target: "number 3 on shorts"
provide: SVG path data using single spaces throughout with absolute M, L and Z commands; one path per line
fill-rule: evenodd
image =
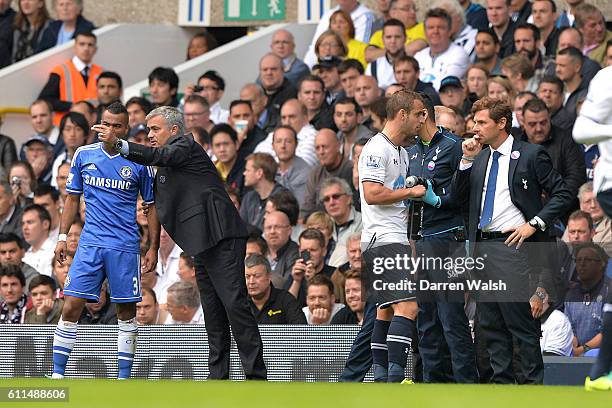
M 133 295 L 137 295 L 138 291 L 138 281 L 137 277 L 133 277 Z

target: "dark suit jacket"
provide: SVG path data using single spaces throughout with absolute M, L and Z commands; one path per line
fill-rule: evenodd
M 0 228 L 0 233 L 14 233 L 23 239 L 22 222 L 23 209 L 19 205 L 15 205 L 14 211 L 11 217 L 5 225 Z
M 126 159 L 145 165 L 159 166 L 156 176 L 154 188 L 156 207 L 160 222 L 175 242 L 190 255 L 196 255 L 214 246 L 223 239 L 247 237 L 246 227 L 226 192 L 222 181 L 209 157 L 202 147 L 194 141 L 193 136 L 191 134 L 184 136 L 175 136 L 170 138 L 165 146 L 154 148 L 129 142 L 129 154 Z
M 548 226 L 544 232 L 539 230 L 526 241 L 555 243 L 553 222 L 566 212 L 572 201 L 573 196 L 558 172 L 554 168 L 550 156 L 542 146 L 523 142 L 515 139 L 511 151 L 520 153 L 519 159 L 510 159 L 509 174 L 508 173 L 511 200 L 528 221 L 537 215 Z M 488 162 L 491 152 L 491 148 L 486 148 L 477 156 L 470 169 L 457 171 L 454 180 L 457 197 L 469 198 L 469 210 L 468 237 L 470 241 L 470 255 L 473 257 L 483 194 L 483 189 Z M 559 296 L 559 270 L 553 258 L 552 245 L 531 245 L 527 247 L 530 267 L 530 285 L 533 289 L 543 286 L 554 300 Z M 542 192 L 547 191 L 550 199 L 543 205 Z
M 62 20 L 55 20 L 50 23 L 43 33 L 39 41 L 36 53 L 46 50 L 53 47 L 57 44 L 58 37 L 62 24 Z M 79 33 L 85 33 L 93 31 L 95 28 L 94 24 L 90 21 L 86 19 L 81 15 L 77 17 L 75 30 L 72 38 Z
M 16 13 L 12 8 L 8 8 L 4 13 L 0 15 L 0 69 L 12 64 L 13 31 L 13 23 Z
M 520 155 L 518 159 L 510 159 L 509 182 L 511 201 L 523 214 L 527 221 L 537 216 L 545 222 L 547 226 L 546 232 L 538 231 L 529 239 L 535 241 L 551 241 L 554 221 L 561 216 L 572 202 L 573 196 L 558 172 L 554 168 L 550 156 L 542 146 L 523 142 L 515 139 L 512 148 L 512 152 L 517 151 Z M 491 149 L 486 148 L 478 154 L 470 169 L 456 171 L 454 182 L 456 197 L 469 198 L 469 219 L 468 236 L 471 243 L 475 242 L 483 196 L 483 189 L 487 167 Z M 542 191 L 547 191 L 550 199 L 545 206 L 542 201 Z

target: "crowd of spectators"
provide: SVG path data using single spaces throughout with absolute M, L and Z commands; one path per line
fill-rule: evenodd
M 365 142 L 384 127 L 386 97 L 401 88 L 426 94 L 436 106 L 436 123 L 462 137 L 471 137 L 474 122 L 470 112 L 473 103 L 485 95 L 509 103 L 514 109 L 512 133 L 515 138 L 543 146 L 576 199 L 556 226 L 562 274 L 568 289 L 565 301 L 548 301 L 542 318 L 542 353 L 581 356 L 599 347 L 603 303 L 612 279 L 612 222 L 598 206 L 591 182 L 599 154 L 597 145 L 576 145 L 571 132 L 590 82 L 599 69 L 612 64 L 612 35 L 599 8 L 579 0 L 567 1 L 566 10 L 559 10 L 553 0 L 485 0 L 485 7 L 467 0 L 434 0 L 418 22 L 414 0 L 379 1 L 376 13 L 355 0 L 338 0 L 338 5 L 322 17 L 304 60 L 296 55 L 293 34 L 282 28 L 273 34 L 269 52 L 258 57 L 259 75 L 244 82 L 238 95 L 227 95 L 231 103 L 223 104 L 226 80 L 222 71 L 204 71 L 195 83 L 181 85 L 173 68 L 157 67 L 149 75 L 149 94 L 127 100 L 131 141 L 148 145 L 145 116 L 153 107 L 168 105 L 182 109 L 187 130 L 211 157 L 239 213 L 249 227 L 245 276 L 251 309 L 260 324 L 362 324 L 366 299 L 361 282 L 360 211 L 357 161 Z M 18 150 L 10 136 L 0 136 L 0 297 L 0 323 L 56 323 L 62 306 L 63 289 L 85 219 L 85 202 L 69 230 L 67 263 L 59 266 L 53 258 L 71 158 L 78 147 L 97 141 L 90 128 L 99 121 L 103 107 L 122 99 L 122 76 L 94 64 L 97 46 L 92 24 L 82 16 L 81 0 L 56 0 L 57 21 L 51 21 L 43 1 L 18 1 L 18 11 L 11 10 L 10 1 L 0 0 L 0 67 L 74 38 L 74 57 L 53 69 L 38 99 L 30 105 L 32 136 Z M 193 262 L 162 229 L 157 272 L 142 278 L 143 300 L 138 305 L 137 319 L 140 324 L 195 324 L 204 322 Z M 88 304 L 79 323 L 117 323 L 107 295 L 96 304 Z M 214 38 L 207 33 L 195 35 L 188 46 L 188 60 L 217 46 Z M 137 219 L 142 235 L 142 251 L 148 249 L 146 207 L 139 201 Z

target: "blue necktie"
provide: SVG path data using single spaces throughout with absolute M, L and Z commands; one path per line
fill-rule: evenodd
M 498 160 L 501 155 L 498 151 L 493 151 L 493 158 L 488 178 L 484 204 L 482 212 L 480 219 L 479 228 L 483 229 L 491 223 L 493 214 L 497 178 L 499 166 Z

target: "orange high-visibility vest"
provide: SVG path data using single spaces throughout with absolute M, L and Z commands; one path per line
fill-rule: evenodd
M 76 102 L 86 100 L 96 105 L 97 103 L 97 88 L 96 83 L 98 76 L 104 71 L 101 67 L 91 63 L 87 84 L 86 85 L 81 74 L 76 68 L 71 60 L 55 67 L 51 72 L 60 76 L 60 101 Z M 67 112 L 55 112 L 53 122 L 55 126 L 59 126 L 62 118 Z

